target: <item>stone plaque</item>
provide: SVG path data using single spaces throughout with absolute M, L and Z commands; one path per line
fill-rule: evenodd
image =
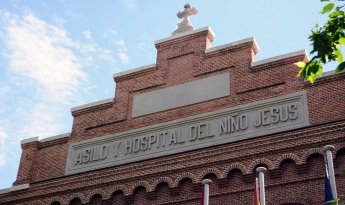
M 230 80 L 229 73 L 222 74 L 198 80 L 182 84 L 145 93 L 137 95 L 133 97 L 133 103 L 132 116 L 136 117 L 145 115 L 170 109 L 177 108 L 183 106 L 201 102 L 226 96 L 230 95 Z
M 302 127 L 309 125 L 309 118 L 306 95 L 306 91 L 302 91 L 296 93 L 238 106 L 232 108 L 220 110 L 195 116 L 124 132 L 118 133 L 70 144 L 69 149 L 66 167 L 65 174 L 70 174 L 93 170 L 101 168 L 124 164 L 182 152 L 256 137 Z

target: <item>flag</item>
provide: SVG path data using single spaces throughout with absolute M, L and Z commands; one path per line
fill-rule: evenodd
M 256 177 L 254 189 L 254 205 L 260 205 L 259 194 L 259 182 L 257 177 Z
M 327 163 L 326 161 L 325 168 L 325 191 L 324 189 L 325 193 L 325 204 L 329 204 L 330 202 L 334 200 L 334 199 L 331 187 L 329 178 L 328 173 L 328 168 Z
M 330 184 L 330 182 L 327 176 L 325 176 L 325 204 L 329 203 L 329 202 L 334 200 Z

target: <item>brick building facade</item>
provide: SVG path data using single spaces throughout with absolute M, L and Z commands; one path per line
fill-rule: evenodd
M 209 177 L 213 182 L 210 187 L 210 204 L 215 205 L 248 205 L 253 203 L 253 191 L 256 167 L 265 166 L 268 170 L 266 174 L 266 203 L 272 205 L 308 205 L 323 204 L 324 186 L 324 146 L 330 144 L 335 146 L 334 157 L 338 196 L 345 201 L 345 177 L 340 176 L 341 170 L 345 170 L 345 73 L 337 75 L 325 74 L 312 85 L 296 77 L 298 69 L 293 63 L 308 60 L 304 50 L 259 61 L 254 60 L 259 48 L 253 37 L 216 47 L 211 46 L 215 35 L 209 27 L 176 34 L 155 42 L 157 53 L 156 63 L 113 75 L 116 83 L 115 97 L 75 108 L 71 111 L 74 118 L 72 132 L 44 139 L 33 138 L 22 141 L 22 155 L 16 181 L 11 188 L 0 191 L 0 205 L 21 204 L 29 205 L 126 204 L 199 204 L 202 187 L 201 180 Z

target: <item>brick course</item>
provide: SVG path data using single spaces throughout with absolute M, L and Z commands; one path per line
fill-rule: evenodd
M 252 204 L 255 168 L 261 165 L 269 168 L 266 177 L 266 200 L 269 205 L 298 204 L 306 205 L 323 204 L 324 175 L 323 146 L 331 144 L 337 148 L 334 154 L 338 194 L 345 201 L 345 177 L 340 177 L 340 172 L 345 169 L 345 109 L 342 109 L 345 96 L 345 73 L 319 78 L 313 86 L 296 77 L 298 68 L 292 64 L 297 61 L 307 61 L 306 54 L 298 54 L 274 61 L 252 66 L 258 49 L 254 40 L 249 40 L 219 49 L 210 50 L 213 36 L 209 29 L 205 29 L 199 32 L 174 39 L 156 43 L 157 57 L 155 66 L 120 76 L 115 76 L 116 87 L 114 101 L 78 110 L 71 112 L 74 118 L 71 136 L 45 142 L 36 141 L 22 145 L 22 155 L 15 185 L 30 183 L 30 188 L 0 195 L 0 204 L 163 204 L 199 204 L 202 187 L 201 182 L 204 177 L 212 178 L 211 191 L 211 205 L 242 204 Z M 106 135 L 170 121 L 222 109 L 293 93 L 302 90 L 307 90 L 310 126 L 236 142 L 176 154 L 158 158 L 66 176 L 64 174 L 69 144 Z M 134 118 L 131 115 L 133 96 L 139 94 L 188 82 L 216 75 L 222 73 L 230 73 L 230 95 L 220 98 Z

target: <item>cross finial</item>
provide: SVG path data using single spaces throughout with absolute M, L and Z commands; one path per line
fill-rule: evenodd
M 188 3 L 184 5 L 184 11 L 181 11 L 177 13 L 177 17 L 181 19 L 184 19 L 178 24 L 178 28 L 171 34 L 175 35 L 175 34 L 184 32 L 188 31 L 193 30 L 193 27 L 189 20 L 189 16 L 196 15 L 197 13 L 197 11 L 195 7 L 190 7 L 192 6 Z

